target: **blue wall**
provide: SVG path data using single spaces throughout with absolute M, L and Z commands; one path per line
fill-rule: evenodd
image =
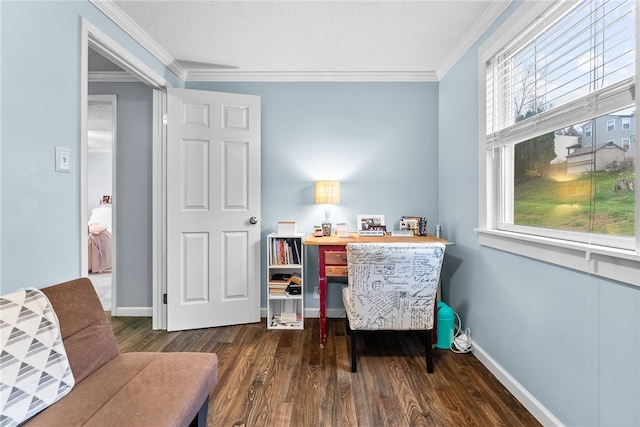
M 456 245 L 448 248 L 445 264 L 443 298 L 460 314 L 465 327 L 470 327 L 474 342 L 563 423 L 572 426 L 640 426 L 640 288 L 610 281 L 530 259 L 479 246 L 474 228 L 478 225 L 478 112 L 478 49 L 476 44 L 439 83 L 439 215 L 445 237 L 455 241 Z
M 278 221 L 297 220 L 299 231 L 311 232 L 313 225 L 321 222 L 324 216 L 323 207 L 314 204 L 314 181 L 320 179 L 336 179 L 341 181 L 341 203 L 331 209 L 332 222 L 348 222 L 350 230 L 356 230 L 356 215 L 361 214 L 384 214 L 388 229 L 399 228 L 399 220 L 404 214 L 428 217 L 431 232 L 437 220 L 438 178 L 437 124 L 438 120 L 438 83 L 187 83 L 187 88 L 259 95 L 261 99 L 262 117 L 262 236 L 276 231 Z M 317 248 L 308 248 L 307 282 L 305 303 L 307 307 L 318 307 L 318 301 L 312 298 L 313 287 L 317 285 Z M 343 311 L 339 286 L 328 286 L 328 308 Z M 266 246 L 262 248 L 263 284 L 265 279 Z M 266 308 L 266 293 L 263 289 L 261 306 Z
M 147 52 L 87 1 L 4 1 L 0 2 L 1 103 L 0 216 L 0 294 L 29 286 L 41 287 L 75 278 L 84 273 L 80 271 L 80 177 L 79 173 L 80 139 L 80 64 L 81 18 L 85 18 L 100 30 L 174 85 L 178 86 L 182 83 Z M 71 149 L 71 173 L 55 172 L 54 154 L 56 145 Z

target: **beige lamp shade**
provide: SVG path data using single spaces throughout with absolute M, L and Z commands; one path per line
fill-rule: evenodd
M 340 204 L 340 182 L 332 180 L 320 180 L 316 181 L 315 194 L 315 204 Z

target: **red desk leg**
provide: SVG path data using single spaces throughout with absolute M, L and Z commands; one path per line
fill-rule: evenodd
M 325 270 L 325 247 L 319 245 L 318 249 L 319 257 L 319 318 L 320 340 L 320 347 L 324 349 L 326 342 L 326 284 L 327 280 Z
M 319 303 L 320 311 L 319 309 L 320 329 L 320 344 L 321 348 L 324 348 L 326 343 L 326 297 L 327 280 L 326 271 L 326 252 L 336 252 L 345 251 L 345 245 L 318 245 L 319 263 Z

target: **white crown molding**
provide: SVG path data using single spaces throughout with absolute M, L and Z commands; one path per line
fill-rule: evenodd
M 111 0 L 88 0 L 92 4 L 129 35 L 144 48 L 177 76 L 183 80 L 186 80 L 187 70 L 183 67 L 163 48 L 158 44 L 140 27 L 127 15 Z
M 479 19 L 475 23 L 456 46 L 445 59 L 437 71 L 438 78 L 441 79 L 460 59 L 487 30 L 512 2 L 512 0 L 502 1 L 492 2 Z
M 398 72 L 394 71 L 382 72 L 301 72 L 297 71 L 289 72 L 226 71 L 189 71 L 187 74 L 187 81 L 192 82 L 437 82 L 438 78 L 435 72 Z
M 108 72 L 88 72 L 88 81 L 91 83 L 128 83 L 141 82 L 139 80 L 127 72 L 123 71 L 112 71 Z

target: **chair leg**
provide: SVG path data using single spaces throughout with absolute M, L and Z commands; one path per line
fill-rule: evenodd
M 426 351 L 426 360 L 427 372 L 429 373 L 433 373 L 434 371 L 433 355 L 432 346 L 432 334 L 431 330 L 427 330 L 429 331 L 426 331 L 426 345 L 425 343 Z
M 354 330 L 351 330 L 350 334 L 351 336 L 351 372 L 357 372 L 356 351 L 356 334 Z

